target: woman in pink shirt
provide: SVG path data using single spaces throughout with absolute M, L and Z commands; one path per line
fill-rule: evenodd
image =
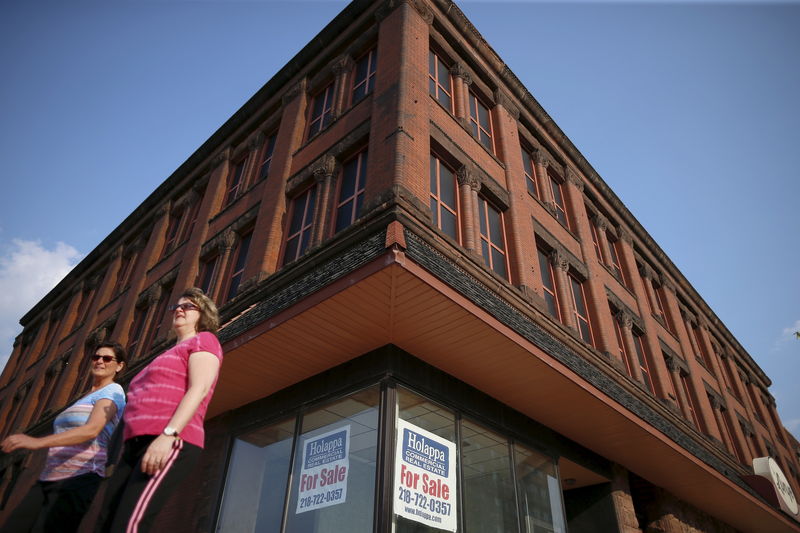
M 222 349 L 215 334 L 220 323 L 215 303 L 198 288 L 184 290 L 176 305 L 170 308 L 173 313 L 173 329 L 177 337 L 177 344 L 158 356 L 131 381 L 128 391 L 128 401 L 124 415 L 124 447 L 121 460 L 110 480 L 98 530 L 131 533 L 149 531 L 156 515 L 171 492 L 178 486 L 197 463 L 204 444 L 203 420 L 215 387 L 222 358 Z

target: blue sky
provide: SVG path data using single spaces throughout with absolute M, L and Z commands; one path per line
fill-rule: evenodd
M 669 256 L 768 375 L 785 425 L 800 436 L 800 342 L 789 335 L 800 327 L 800 248 L 794 240 L 800 226 L 796 195 L 800 165 L 798 123 L 800 119 L 800 3 L 695 1 L 677 2 L 458 2 L 464 12 Z M 32 0 L 0 3 L 0 171 L 6 192 L 0 198 L 0 365 L 10 352 L 19 318 L 345 6 L 346 2 L 207 1 L 65 2 Z

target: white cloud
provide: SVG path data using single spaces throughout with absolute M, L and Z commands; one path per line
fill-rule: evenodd
M 800 320 L 797 320 L 793 325 L 784 329 L 781 336 L 782 339 L 792 338 L 796 336 L 796 332 L 800 332 Z
M 14 337 L 22 330 L 18 320 L 57 284 L 78 262 L 82 256 L 75 248 L 62 242 L 58 242 L 53 249 L 47 249 L 38 241 L 14 239 L 11 246 L 0 257 L 0 370 L 4 366 L 12 350 Z

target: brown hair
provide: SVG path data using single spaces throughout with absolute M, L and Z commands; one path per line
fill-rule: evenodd
M 207 331 L 216 334 L 219 327 L 219 315 L 217 307 L 213 300 L 206 295 L 201 289 L 194 287 L 185 290 L 178 298 L 185 298 L 189 300 L 200 308 L 200 318 L 197 324 L 197 332 Z
M 114 353 L 117 362 L 124 364 L 123 371 L 127 368 L 127 355 L 125 349 L 119 343 L 111 341 L 102 341 L 97 344 L 94 348 L 94 354 L 101 348 L 110 348 Z M 115 378 L 119 376 L 116 374 Z

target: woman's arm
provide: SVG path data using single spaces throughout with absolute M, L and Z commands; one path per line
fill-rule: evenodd
M 0 446 L 4 452 L 9 453 L 18 449 L 27 449 L 34 450 L 59 446 L 66 446 L 78 444 L 94 439 L 108 422 L 112 420 L 117 411 L 117 407 L 112 400 L 104 398 L 97 401 L 94 406 L 87 421 L 84 425 L 59 433 L 37 438 L 22 434 L 11 435 L 4 440 Z
M 186 392 L 166 426 L 174 428 L 179 432 L 190 422 L 200 404 L 207 395 L 216 379 L 220 365 L 218 357 L 210 352 L 193 352 L 189 358 L 189 379 L 188 388 Z M 150 475 L 157 473 L 163 467 L 176 438 L 161 434 L 150 444 L 142 459 L 142 471 Z

